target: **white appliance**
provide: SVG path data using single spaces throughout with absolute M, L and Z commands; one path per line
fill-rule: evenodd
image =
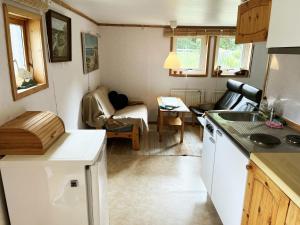
M 213 122 L 206 118 L 204 132 L 203 146 L 201 175 L 204 183 L 223 224 L 226 225 L 240 225 L 242 217 L 244 199 L 247 179 L 247 173 L 246 166 L 249 162 L 249 158 L 240 151 L 240 150 L 225 133 L 218 128 Z
M 106 135 L 104 130 L 77 130 L 66 132 L 44 155 L 10 156 L 4 157 L 0 162 L 1 172 L 11 225 L 109 225 L 106 187 L 107 183 L 106 148 Z
M 211 198 L 214 205 L 224 225 L 240 225 L 241 223 L 243 208 L 246 185 L 247 179 L 247 171 L 246 167 L 249 162 L 249 158 L 243 154 L 239 148 L 230 140 L 231 139 L 218 128 L 216 131 L 216 151 L 215 156 Z
M 215 125 L 209 120 L 207 119 L 205 120 L 204 129 L 203 142 L 202 161 L 201 176 L 205 186 L 209 195 L 211 195 L 212 191 L 212 187 L 213 173 L 215 160 L 216 142 L 216 132 L 215 134 L 216 129 Z

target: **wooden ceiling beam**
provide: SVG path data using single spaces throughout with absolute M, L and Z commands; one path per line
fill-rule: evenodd
M 131 27 L 150 28 L 168 28 L 171 26 L 167 25 L 158 25 L 138 24 L 130 24 L 110 23 L 102 23 L 98 22 L 92 18 L 81 11 L 73 7 L 69 4 L 65 2 L 62 0 L 53 0 L 51 1 L 59 5 L 88 20 L 96 25 L 101 26 L 121 27 Z M 178 26 L 178 28 L 188 28 L 207 29 L 234 29 L 237 27 L 233 26 Z
M 62 0 L 53 0 L 51 1 L 65 8 L 66 9 L 67 9 L 80 16 L 88 20 L 96 25 L 98 25 L 98 22 L 85 14 L 79 10 L 66 3 Z

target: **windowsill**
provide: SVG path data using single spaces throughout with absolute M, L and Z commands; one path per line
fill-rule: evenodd
M 207 72 L 198 70 L 199 71 L 192 71 L 195 73 L 191 73 L 191 71 L 190 70 L 187 74 L 181 71 L 177 72 L 176 70 L 176 72 L 172 70 L 169 70 L 169 76 L 176 77 L 206 77 L 208 76 Z
M 207 77 L 207 74 L 186 74 L 188 75 L 182 74 L 169 74 L 169 76 L 176 77 Z
M 18 100 L 35 93 L 47 88 L 48 88 L 48 84 L 44 83 L 43 84 L 39 84 L 35 86 L 31 87 L 27 89 L 17 90 L 15 92 L 15 100 Z
M 224 71 L 225 72 L 218 75 L 217 76 L 216 71 L 212 71 L 212 77 L 233 77 L 246 78 L 250 77 L 250 71 L 248 70 L 246 71 L 245 69 L 244 73 L 237 73 L 241 71 L 236 71 L 232 72 Z
M 218 78 L 235 77 L 244 78 L 248 78 L 251 76 L 247 75 L 242 75 L 228 74 L 222 74 L 220 75 L 212 75 L 212 77 Z

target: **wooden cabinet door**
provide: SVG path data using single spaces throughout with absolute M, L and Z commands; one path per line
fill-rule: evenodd
M 289 202 L 289 198 L 260 170 L 252 161 L 248 168 L 249 169 L 247 187 L 245 199 L 243 212 L 242 225 L 284 225 L 288 208 Z
M 298 208 L 292 201 L 289 207 L 288 213 L 285 225 L 299 225 L 300 223 L 300 208 Z
M 239 6 L 238 10 L 237 29 L 236 39 L 236 43 L 249 43 L 266 41 L 268 36 L 268 32 L 270 16 L 271 8 L 271 0 L 249 0 Z

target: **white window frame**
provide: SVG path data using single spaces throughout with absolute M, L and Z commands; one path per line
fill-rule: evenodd
M 253 53 L 254 49 L 254 45 L 252 43 L 242 44 L 245 45 L 245 46 L 242 53 L 242 60 L 241 64 L 243 69 L 248 71 L 244 74 L 235 74 L 235 73 L 240 71 L 240 69 L 234 70 L 225 70 L 221 68 L 221 69 L 223 72 L 222 73 L 217 75 L 216 70 L 217 70 L 217 66 L 218 54 L 220 38 L 223 37 L 234 37 L 236 36 L 225 35 L 221 35 L 219 36 L 215 36 L 214 42 L 215 47 L 214 50 L 214 54 L 212 72 L 212 76 L 217 77 L 226 77 L 230 76 L 237 77 L 249 77 L 250 75 L 252 63 Z
M 179 71 L 170 70 L 170 76 L 181 76 L 186 77 L 184 76 L 195 77 L 206 77 L 208 74 L 208 68 L 210 41 L 210 37 L 207 35 L 203 35 L 199 36 L 177 36 L 171 37 L 171 51 L 176 51 L 176 39 L 179 38 L 200 38 L 204 41 L 201 43 L 204 43 L 201 49 L 200 58 L 206 60 L 202 60 L 200 63 L 202 70 L 199 70 L 187 68 L 181 68 L 181 70 Z

